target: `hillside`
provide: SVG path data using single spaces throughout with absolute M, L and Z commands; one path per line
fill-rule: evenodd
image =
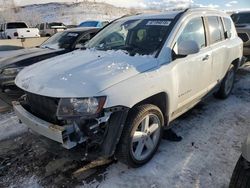
M 112 5 L 104 3 L 99 3 L 91 2 L 85 1 L 87 2 L 73 3 L 59 3 L 37 4 L 24 6 L 10 9 L 6 10 L 0 15 L 0 19 L 7 21 L 25 21 L 34 26 L 35 25 L 40 22 L 47 22 L 58 21 L 63 22 L 66 24 L 78 24 L 85 20 L 96 20 L 94 19 L 103 20 L 112 20 L 127 14 L 132 14 L 146 12 L 153 12 L 152 10 L 138 9 L 133 9 L 116 7 Z

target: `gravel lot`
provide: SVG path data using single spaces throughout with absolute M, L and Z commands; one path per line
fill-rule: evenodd
M 114 163 L 100 167 L 94 170 L 76 177 L 72 176 L 72 173 L 84 166 L 87 162 L 76 160 L 75 156 L 80 152 L 78 151 L 68 152 L 64 150 L 56 152 L 50 152 L 46 149 L 45 144 L 34 135 L 30 133 L 24 125 L 19 124 L 17 119 L 13 112 L 2 114 L 0 116 L 0 187 L 103 187 L 107 188 L 118 187 L 125 187 L 162 188 L 183 187 L 187 188 L 196 187 L 206 187 L 223 188 L 228 186 L 233 169 L 240 154 L 240 148 L 242 143 L 250 130 L 250 62 L 244 68 L 239 71 L 235 87 L 232 95 L 229 99 L 222 101 L 211 96 L 184 115 L 173 122 L 175 131 L 184 138 L 180 143 L 170 142 L 163 140 L 157 153 L 150 163 L 138 169 L 129 169 L 125 166 L 119 163 Z

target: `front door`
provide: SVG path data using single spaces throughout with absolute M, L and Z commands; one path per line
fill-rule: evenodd
M 176 77 L 175 77 L 178 90 L 178 98 L 177 109 L 172 116 L 177 116 L 187 110 L 195 104 L 200 101 L 203 96 L 207 94 L 209 86 L 211 85 L 212 81 L 211 75 L 212 71 L 212 53 L 210 47 L 207 46 L 206 35 L 203 18 L 199 17 L 195 17 L 190 19 L 187 23 L 184 28 L 181 32 L 175 43 L 174 50 L 175 53 L 178 53 L 178 44 L 183 41 L 193 40 L 197 43 L 200 48 L 199 52 L 195 54 L 189 55 L 183 58 L 178 58 L 171 63 L 175 63 L 175 71 Z

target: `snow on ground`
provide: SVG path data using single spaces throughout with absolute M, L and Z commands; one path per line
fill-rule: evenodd
M 136 187 L 147 188 L 179 188 L 183 187 L 187 188 L 191 187 L 200 188 L 198 187 L 207 188 L 227 188 L 235 165 L 241 152 L 241 145 L 250 130 L 250 67 L 240 71 L 237 80 L 232 96 L 226 100 L 219 100 L 210 96 L 203 102 L 189 112 L 173 122 L 174 129 L 179 135 L 183 137 L 183 141 L 175 143 L 163 140 L 157 153 L 151 161 L 146 165 L 137 169 L 128 169 L 125 165 L 118 163 L 110 165 L 102 175 L 102 180 L 94 180 L 90 182 L 83 181 L 75 184 L 79 187 L 89 187 L 112 188 L 121 187 L 132 188 Z M 0 116 L 0 140 L 10 137 L 13 138 L 16 131 L 20 135 L 25 129 L 23 126 L 17 125 L 17 118 L 11 113 Z M 22 184 L 12 182 L 13 187 L 40 187 L 45 178 L 44 176 L 26 175 L 21 174 Z M 36 143 L 35 136 L 32 136 L 29 145 Z M 36 145 L 35 153 L 41 152 Z M 59 177 L 64 171 L 57 171 Z M 44 160 L 38 155 L 39 159 Z M 8 176 L 4 178 L 12 178 Z
M 14 112 L 12 112 L 10 113 L 0 114 L 0 141 L 10 138 L 15 137 L 22 134 L 22 133 L 27 132 L 27 127 L 25 125 L 21 124 L 19 124 L 18 119 L 14 114 Z

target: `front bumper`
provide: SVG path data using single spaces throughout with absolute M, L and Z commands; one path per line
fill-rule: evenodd
M 66 125 L 60 126 L 50 123 L 39 118 L 35 116 L 28 111 L 18 102 L 13 102 L 13 107 L 16 114 L 22 123 L 26 124 L 31 130 L 58 143 L 62 144 L 63 148 L 70 149 L 74 147 L 79 144 L 85 143 L 86 148 L 99 145 L 97 150 L 96 146 L 93 154 L 92 152 L 92 156 L 99 157 L 109 157 L 113 155 L 115 151 L 124 127 L 128 112 L 130 108 L 124 107 L 116 107 L 107 109 L 103 116 L 96 119 L 97 124 L 86 124 L 85 128 L 84 127 L 80 127 L 72 121 L 72 125 Z M 101 124 L 104 129 L 104 132 L 100 131 L 99 130 Z M 87 152 L 88 148 L 85 152 Z
M 54 124 L 47 122 L 39 118 L 38 118 L 30 113 L 24 108 L 23 108 L 19 102 L 13 102 L 13 107 L 16 114 L 21 121 L 21 122 L 25 124 L 33 131 L 50 139 L 62 144 L 62 146 L 66 148 L 66 149 L 70 149 L 76 146 L 78 144 L 74 141 L 70 141 L 70 134 L 74 132 L 74 127 L 73 125 L 63 126 L 54 125 Z M 80 141 L 83 142 L 83 140 Z

